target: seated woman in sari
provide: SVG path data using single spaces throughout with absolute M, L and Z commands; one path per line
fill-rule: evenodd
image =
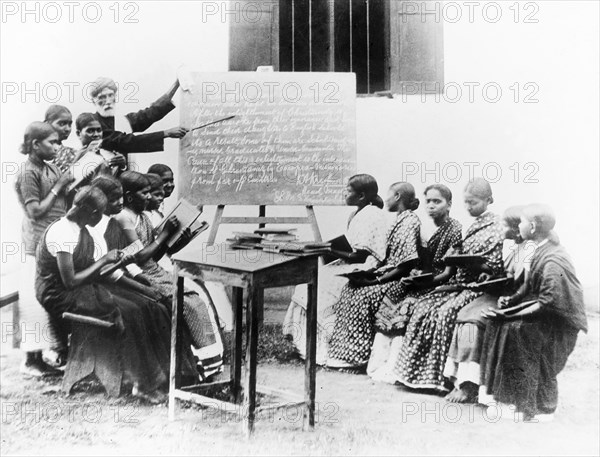
M 385 257 L 385 238 L 388 224 L 385 213 L 381 209 L 384 203 L 378 195 L 378 186 L 375 178 L 367 174 L 360 174 L 351 177 L 348 182 L 345 194 L 345 201 L 348 206 L 355 206 L 356 210 L 350 215 L 345 236 L 353 249 L 351 253 L 333 251 L 332 254 L 339 259 L 327 264 L 319 266 L 318 304 L 317 315 L 317 364 L 322 365 L 326 363 L 328 346 L 335 320 L 334 305 L 339 298 L 342 289 L 347 282 L 346 277 L 336 276 L 357 269 L 368 269 L 376 267 Z M 297 352 L 304 359 L 306 351 L 306 323 L 307 285 L 300 285 L 296 288 L 284 320 L 283 333 L 290 336 Z
M 107 197 L 107 205 L 100 222 L 93 227 L 87 227 L 95 241 L 97 250 L 126 249 L 130 245 L 118 221 L 113 217 L 121 212 L 123 208 L 123 190 L 120 181 L 112 175 L 102 175 L 95 177 L 92 181 L 92 186 L 101 190 Z M 149 277 L 145 276 L 142 269 L 134 263 L 126 264 L 128 259 L 124 259 L 126 265 L 112 273 L 109 277 L 114 279 L 122 277 L 135 279 L 135 283 L 150 287 L 154 296 L 161 300 L 170 312 L 171 302 L 161 292 L 158 288 L 153 287 Z M 163 245 L 165 240 L 176 227 L 176 221 L 167 221 L 164 232 L 161 237 L 157 239 L 157 245 Z M 141 243 L 135 244 L 131 248 L 142 249 Z M 155 250 L 155 245 L 143 249 L 149 250 Z
M 131 289 L 126 291 L 121 285 L 100 282 L 99 273 L 102 268 L 121 259 L 120 251 L 113 250 L 95 260 L 95 243 L 86 226 L 94 226 L 99 222 L 107 203 L 106 197 L 99 189 L 83 186 L 76 195 L 72 209 L 65 216 L 48 227 L 37 250 L 38 272 L 36 280 L 36 293 L 39 300 L 47 311 L 57 319 L 62 319 L 63 312 L 71 312 L 114 322 L 114 336 L 119 342 L 120 360 L 124 378 L 133 384 L 132 394 L 154 402 L 161 402 L 166 397 L 158 390 L 166 386 L 169 371 L 170 325 L 169 314 L 165 307 L 149 298 L 150 290 L 143 295 Z
M 400 280 L 409 274 L 418 261 L 418 247 L 420 243 L 420 219 L 412 212 L 419 207 L 419 201 L 415 196 L 414 188 L 410 183 L 400 182 L 390 186 L 386 203 L 388 211 L 397 213 L 397 218 L 387 237 L 387 251 L 385 259 L 381 266 L 375 271 L 376 279 L 365 279 L 353 280 L 343 288 L 340 298 L 335 305 L 336 319 L 333 333 L 330 344 L 327 367 L 357 370 L 363 368 L 368 362 L 374 337 L 374 321 L 375 315 L 385 295 L 394 296 L 403 293 L 404 287 Z
M 520 295 L 524 294 L 523 288 L 526 282 L 532 255 L 535 249 L 535 244 L 530 241 L 525 241 L 520 237 L 518 227 L 523 206 L 516 206 L 507 209 L 503 214 L 502 223 L 505 239 L 513 242 L 505 252 L 504 261 L 504 269 L 506 276 L 512 280 L 510 284 L 488 291 L 470 303 L 459 311 L 453 336 L 444 371 L 444 376 L 454 382 L 455 388 L 446 398 L 449 402 L 473 402 L 477 399 L 480 374 L 480 367 L 479 363 L 487 319 L 482 316 L 482 311 L 497 307 L 497 303 L 500 295 L 510 294 L 518 290 Z
M 504 309 L 492 309 L 484 314 L 491 319 L 486 328 L 481 358 L 481 384 L 498 404 L 494 406 L 494 411 L 512 419 L 520 417 L 527 421 L 551 421 L 557 408 L 558 394 L 557 376 L 565 366 L 568 357 L 574 349 L 579 331 L 588 332 L 582 289 L 569 256 L 552 232 L 556 220 L 551 209 L 545 205 L 534 204 L 524 208 L 519 227 L 520 236 L 536 243 L 537 247 L 532 257 L 525 298 L 517 295 L 503 301 Z
M 212 334 L 220 335 L 221 325 L 215 300 L 218 296 L 219 309 L 227 308 L 232 309 L 222 283 L 206 281 L 201 285 L 189 278 L 184 278 L 184 286 L 197 294 L 207 303 L 207 312 L 212 328 Z M 156 232 L 164 217 L 159 210 L 163 203 L 165 196 L 164 184 L 162 179 L 158 174 L 148 173 L 144 175 L 150 183 L 150 197 L 144 214 L 148 217 L 156 236 L 160 238 L 160 232 Z M 190 242 L 195 234 L 188 229 L 184 233 L 180 242 L 178 242 L 164 255 L 157 262 L 161 268 L 171 275 L 175 269 L 170 257 L 172 253 L 177 252 Z M 206 346 L 199 350 L 198 357 L 202 360 L 210 359 L 217 354 L 222 354 L 224 349 L 220 338 L 217 338 L 216 345 Z
M 484 263 L 458 268 L 456 274 L 447 285 L 440 286 L 420 299 L 414 306 L 413 314 L 408 324 L 402 345 L 394 369 L 395 379 L 408 387 L 437 389 L 443 391 L 447 390 L 444 380 L 443 370 L 455 324 L 456 317 L 460 309 L 482 294 L 469 287 L 475 281 L 500 274 L 502 270 L 502 227 L 498 217 L 487 210 L 493 200 L 490 184 L 481 178 L 475 178 L 466 185 L 464 199 L 467 210 L 477 220 L 468 228 L 462 243 L 461 254 L 480 255 L 485 259 Z
M 123 232 L 127 244 L 140 243 L 144 248 L 135 255 L 135 261 L 154 286 L 165 296 L 171 299 L 174 292 L 174 286 L 172 275 L 158 265 L 157 260 L 165 254 L 167 250 L 166 240 L 170 237 L 161 232 L 157 237 L 148 218 L 144 213 L 150 195 L 150 184 L 145 175 L 134 171 L 126 171 L 119 178 L 123 188 L 124 202 L 124 209 L 114 216 Z M 184 317 L 191 334 L 195 349 L 194 353 L 200 359 L 198 368 L 202 377 L 206 378 L 220 371 L 222 364 L 223 347 L 219 331 L 215 332 L 206 303 L 202 301 L 198 294 L 187 289 L 184 293 Z M 175 218 L 171 223 L 177 227 L 178 223 Z
M 433 184 L 424 189 L 428 215 L 432 218 L 437 229 L 428 241 L 426 247 L 420 252 L 421 264 L 421 270 L 412 270 L 411 276 L 402 278 L 401 282 L 406 288 L 406 295 L 399 294 L 400 289 L 394 291 L 396 296 L 386 295 L 376 315 L 375 320 L 376 333 L 368 366 L 366 371 L 374 380 L 391 383 L 395 382 L 392 372 L 405 331 L 405 326 L 412 314 L 411 309 L 416 301 L 435 287 L 448 281 L 455 272 L 455 268 L 444 264 L 443 257 L 451 251 L 458 248 L 462 239 L 462 225 L 456 220 L 449 217 L 450 210 L 452 203 L 452 194 L 449 188 L 442 184 Z M 416 282 L 412 276 L 426 272 L 431 273 L 433 278 L 426 282 Z

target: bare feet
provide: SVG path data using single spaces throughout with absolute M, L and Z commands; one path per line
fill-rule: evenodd
M 460 387 L 455 387 L 445 398 L 448 402 L 457 403 L 474 403 L 477 398 L 477 385 L 470 382 L 465 382 L 460 385 Z
M 445 396 L 446 401 L 454 403 L 465 403 L 467 399 L 467 395 L 461 390 L 460 389 L 455 387 L 449 394 Z
M 164 403 L 166 402 L 168 398 L 166 394 L 163 393 L 158 390 L 156 390 L 149 392 L 145 392 L 139 389 L 137 383 L 134 383 L 132 390 L 132 396 L 136 397 L 149 403 L 154 405 Z
M 19 370 L 22 375 L 27 378 L 40 378 L 48 376 L 60 376 L 64 373 L 47 364 L 42 358 L 42 351 L 35 351 L 33 352 L 27 352 L 25 358 L 21 364 Z

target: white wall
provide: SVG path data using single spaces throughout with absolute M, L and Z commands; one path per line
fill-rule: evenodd
M 590 304 L 597 304 L 598 276 L 598 102 L 598 2 L 541 1 L 535 17 L 539 23 L 522 23 L 526 11 L 521 9 L 521 21 L 515 24 L 509 2 L 501 2 L 503 17 L 496 23 L 488 22 L 477 8 L 472 24 L 467 17 L 467 7 L 459 1 L 464 16 L 456 23 L 444 22 L 446 99 L 455 99 L 457 84 L 464 91 L 455 104 L 435 97 L 358 98 L 357 105 L 358 170 L 370 173 L 378 178 L 382 192 L 394 181 L 406 179 L 421 193 L 427 184 L 455 176 L 457 162 L 461 175 L 456 183 L 448 183 L 455 194 L 454 215 L 466 225 L 470 221 L 461 205 L 461 193 L 470 171 L 464 163 L 473 161 L 478 176 L 486 163 L 489 178 L 495 180 L 495 169 L 502 174 L 493 186 L 496 202 L 493 207 L 497 213 L 514 204 L 538 201 L 552 204 L 558 216 L 557 232 L 572 255 Z M 73 24 L 63 21 L 56 24 L 15 21 L 8 17 L 1 30 L 2 82 L 57 83 L 90 81 L 101 75 L 111 76 L 120 83 L 135 82 L 139 87 L 136 104 L 121 104 L 122 112 L 145 106 L 169 87 L 181 62 L 205 71 L 227 71 L 227 22 L 217 15 L 202 19 L 201 4 L 190 2 L 138 2 L 137 24 L 114 23 L 108 2 L 103 7 L 103 19 L 94 25 L 77 17 Z M 30 95 L 23 104 L 19 95 L 5 95 L 1 110 L 2 200 L 2 242 L 19 240 L 20 209 L 16 205 L 12 187 L 14 176 L 6 176 L 6 163 L 23 160 L 16 151 L 27 122 L 40 119 L 49 102 L 36 103 Z M 316 208 L 324 237 L 337 235 L 344 227 L 347 209 Z M 176 165 L 177 142 L 170 140 L 164 153 L 137 156 L 137 161 L 143 171 L 154 161 Z M 71 102 L 65 89 L 61 102 L 77 114 L 93 107 L 83 99 L 80 86 Z M 503 90 L 497 104 L 484 100 L 481 87 L 492 82 Z M 524 89 L 524 83 L 535 83 L 537 103 L 524 103 L 524 97 L 533 91 Z M 157 128 L 173 127 L 178 121 L 178 112 L 170 114 Z M 471 103 L 466 83 L 479 83 Z M 514 99 L 513 83 L 519 83 L 521 92 L 517 103 Z M 518 163 L 521 172 L 516 181 L 512 164 Z M 535 169 L 534 182 L 526 183 L 524 178 Z M 537 168 L 523 168 L 530 161 Z M 74 134 L 67 143 L 77 144 Z M 272 212 L 282 214 L 286 209 L 278 208 Z M 210 220 L 212 212 L 208 207 L 206 217 Z M 422 177 L 424 169 L 434 171 Z M 405 173 L 416 168 L 418 174 Z M 169 16 L 168 26 L 162 19 Z

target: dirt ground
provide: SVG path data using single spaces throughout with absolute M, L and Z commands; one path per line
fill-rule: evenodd
M 302 414 L 298 408 L 290 407 L 273 414 L 259 416 L 254 436 L 249 440 L 245 439 L 240 421 L 229 412 L 179 405 L 175 422 L 168 422 L 166 405 L 152 406 L 127 397 L 108 400 L 100 390 L 80 391 L 66 398 L 59 390 L 59 381 L 24 380 L 18 372 L 21 353 L 11 347 L 10 338 L 4 330 L 11 319 L 10 307 L 5 307 L 0 314 L 3 332 L 0 357 L 1 455 L 283 455 L 337 455 L 341 454 L 404 455 L 599 455 L 599 320 L 597 315 L 589 315 L 590 332 L 580 337 L 576 348 L 559 380 L 560 402 L 555 421 L 547 424 L 517 424 L 512 417 L 499 420 L 489 418 L 485 410 L 475 405 L 455 405 L 446 403 L 442 397 L 373 382 L 365 375 L 351 375 L 319 369 L 317 376 L 317 424 L 313 432 L 302 432 Z M 275 299 L 267 308 L 265 317 L 272 341 L 262 341 L 263 362 L 258 369 L 258 383 L 275 388 L 288 389 L 301 394 L 303 387 L 303 365 L 284 351 L 286 342 L 278 336 L 284 305 Z

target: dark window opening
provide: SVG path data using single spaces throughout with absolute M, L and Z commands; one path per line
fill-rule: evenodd
M 262 5 L 263 14 L 260 21 L 250 24 L 231 23 L 231 38 L 230 69 L 254 71 L 258 65 L 272 65 L 277 71 L 318 71 L 355 72 L 357 80 L 357 92 L 367 94 L 381 91 L 404 92 L 410 85 L 410 91 L 415 92 L 415 85 L 420 89 L 443 86 L 442 26 L 432 11 L 431 3 L 421 11 L 415 11 L 415 2 L 411 2 L 410 8 L 405 8 L 405 2 L 398 0 L 294 0 L 268 1 L 250 3 Z

